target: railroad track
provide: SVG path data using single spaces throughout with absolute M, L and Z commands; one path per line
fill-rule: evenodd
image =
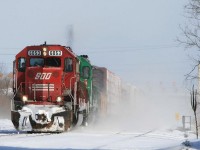
M 112 132 L 100 134 L 100 136 L 96 133 L 91 133 L 91 136 L 89 136 L 88 132 L 83 132 L 83 133 L 78 131 L 76 132 L 72 132 L 71 131 L 69 135 L 68 134 L 63 136 L 62 132 L 59 136 L 51 137 L 49 138 L 51 139 L 56 138 L 62 138 L 70 136 L 69 137 L 69 139 L 74 139 L 74 137 L 80 136 L 86 137 L 91 137 L 98 138 L 95 140 L 104 139 L 102 142 L 97 142 L 97 144 L 89 148 L 87 147 L 89 149 L 133 149 L 131 148 L 140 149 L 148 149 L 144 146 L 142 142 L 140 146 L 136 143 L 138 142 L 134 143 L 134 141 L 140 140 L 146 138 L 150 138 L 152 141 L 152 138 L 156 140 L 157 138 L 162 139 L 167 139 L 172 140 L 176 139 L 176 137 L 172 138 L 170 138 L 171 136 L 167 134 L 166 135 L 161 132 L 157 132 L 156 128 L 145 132 L 139 133 L 120 131 L 122 132 Z M 41 140 L 41 142 L 46 139 L 51 135 L 56 135 L 53 133 L 34 133 L 18 132 L 14 130 L 6 130 L 4 131 L 0 131 L 0 140 L 2 143 L 6 143 L 5 145 L 9 145 L 10 146 L 9 142 L 7 143 L 8 140 L 13 141 L 20 139 L 19 143 L 16 144 L 16 147 L 20 147 L 19 144 L 23 141 L 34 142 L 37 138 L 38 137 L 42 137 L 37 139 L 42 139 Z M 164 149 L 168 150 L 185 150 L 188 148 L 183 145 L 179 144 L 181 145 L 174 145 L 176 146 L 170 145 Z M 149 148 L 150 149 L 156 148 L 154 146 L 150 147 Z M 137 144 L 135 145 L 130 145 L 130 143 L 132 144 Z M 30 147 L 29 145 L 25 145 L 25 146 Z M 85 133 L 87 133 L 87 135 L 85 136 Z M 40 144 L 40 140 L 39 141 L 39 146 Z M 98 136 L 94 135 L 97 134 Z
M 52 133 L 30 133 L 24 132 L 10 131 L 3 131 L 5 132 L 0 132 L 0 138 L 7 137 L 13 137 L 14 135 L 14 137 L 18 136 L 19 138 L 30 137 L 43 136 L 52 135 Z
M 119 138 L 117 138 L 111 141 L 105 143 L 94 148 L 95 149 L 101 149 L 109 147 L 111 145 L 113 145 L 113 143 L 126 143 L 128 141 L 134 141 L 138 139 L 139 138 L 150 138 L 161 139 L 165 140 L 163 139 L 174 140 L 178 138 L 179 137 L 172 137 L 168 135 L 164 135 L 161 133 L 156 133 L 157 129 L 153 129 L 145 132 L 139 133 L 132 133 L 118 132 L 110 134 L 113 135 L 125 136 L 122 138 L 117 139 Z M 184 150 L 188 148 L 181 144 L 179 146 L 171 147 L 166 148 L 166 150 Z M 181 139 L 184 140 L 184 139 L 185 138 Z M 110 136 L 109 134 L 108 136 Z M 129 136 L 126 136 L 127 135 Z

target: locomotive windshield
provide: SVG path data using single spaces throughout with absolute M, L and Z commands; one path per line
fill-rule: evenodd
M 60 67 L 61 66 L 61 62 L 60 58 L 53 57 L 49 57 L 45 59 L 45 66 L 56 67 Z
M 30 61 L 30 66 L 44 66 L 44 59 L 42 58 L 31 58 Z
M 53 57 L 49 57 L 47 58 L 30 58 L 30 65 L 31 67 L 36 66 L 45 67 L 43 66 L 52 67 L 60 67 L 61 66 L 61 62 L 60 58 Z

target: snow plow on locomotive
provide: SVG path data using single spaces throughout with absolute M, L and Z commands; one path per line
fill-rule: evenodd
M 89 61 L 85 55 L 81 56 L 76 56 L 69 47 L 66 47 L 58 45 L 45 45 L 33 46 L 28 46 L 16 55 L 16 59 L 13 63 L 13 87 L 14 97 L 11 108 L 11 119 L 16 129 L 21 131 L 42 132 L 62 132 L 68 130 L 72 126 L 78 123 L 83 125 L 87 124 L 88 116 L 92 107 L 92 93 L 92 67 Z

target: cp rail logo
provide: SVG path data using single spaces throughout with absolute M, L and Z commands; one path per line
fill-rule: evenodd
M 53 73 L 42 73 L 38 72 L 35 77 L 35 80 L 49 80 L 52 74 Z

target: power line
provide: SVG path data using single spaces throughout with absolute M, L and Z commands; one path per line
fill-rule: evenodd
M 84 49 L 88 51 L 86 52 L 89 53 L 100 53 L 104 51 L 111 53 L 114 52 L 129 52 L 142 51 L 155 50 L 168 49 L 173 48 L 177 48 L 181 46 L 177 45 L 174 45 L 175 44 L 171 45 L 145 45 L 134 47 L 119 46 L 117 47 L 113 46 L 107 47 L 90 47 L 90 46 L 83 48 L 84 47 L 78 48 L 75 49 L 82 50 Z M 22 48 L 12 48 L 6 47 L 8 48 L 4 47 L 5 48 L 1 47 L 0 47 L 0 49 L 9 50 L 9 49 L 13 49 L 18 50 Z M 9 53 L 0 53 L 0 55 L 15 55 L 17 54 Z M 90 50 L 94 50 L 96 51 L 92 51 Z M 91 51 L 89 51 L 87 50 L 89 50 Z
M 147 49 L 151 48 L 149 49 L 156 48 L 154 49 L 163 48 L 168 48 L 177 47 L 181 47 L 178 45 L 141 45 L 143 46 L 131 47 L 133 46 L 129 47 L 125 46 L 121 47 L 123 46 L 113 47 L 89 47 L 87 48 L 94 49 L 146 49 L 149 48 Z
M 0 53 L 0 55 L 17 55 L 15 54 L 8 53 L 10 54 L 3 53 Z
M 17 49 L 15 50 L 19 49 L 18 50 L 23 48 L 17 48 L 5 47 L 0 47 L 0 49 Z
M 118 52 L 116 53 L 121 52 L 131 52 L 142 51 L 159 50 L 164 49 L 177 48 L 181 46 L 175 45 L 153 45 L 155 46 L 151 46 L 135 47 L 105 47 L 97 48 L 93 47 L 95 48 L 90 47 L 86 48 L 80 48 L 82 49 L 86 49 L 87 51 L 87 53 L 91 54 L 96 53 L 109 52 L 107 53 Z M 92 50 L 90 49 L 94 50 L 95 51 L 91 51 Z M 91 50 L 89 51 L 87 50 Z

